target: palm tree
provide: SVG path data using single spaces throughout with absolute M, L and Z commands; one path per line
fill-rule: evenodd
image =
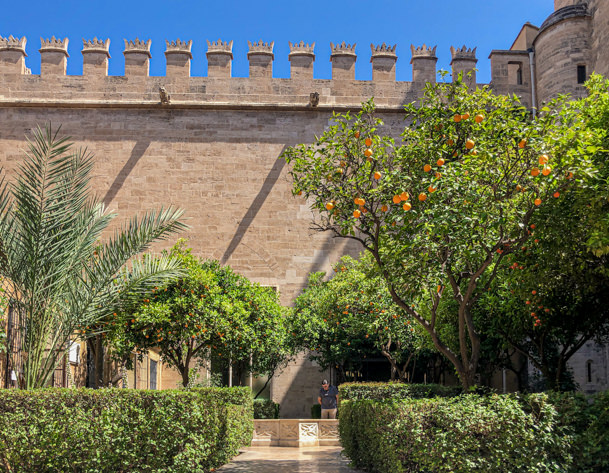
M 29 150 L 19 168 L 14 183 L 8 183 L 4 177 L 0 182 L 0 277 L 7 292 L 10 306 L 21 332 L 23 369 L 20 385 L 27 389 L 47 386 L 66 350 L 70 339 L 87 327 L 102 327 L 112 316 L 131 304 L 154 286 L 182 275 L 180 261 L 168 257 L 136 259 L 137 255 L 146 250 L 152 242 L 185 229 L 186 225 L 179 220 L 183 212 L 173 207 L 147 212 L 111 232 L 107 229 L 116 215 L 107 211 L 102 203 L 93 196 L 90 187 L 90 177 L 93 166 L 93 155 L 85 149 L 72 150 L 73 144 L 47 126 L 45 130 L 37 129 L 28 143 Z M 86 336 L 95 336 L 97 332 L 89 330 Z

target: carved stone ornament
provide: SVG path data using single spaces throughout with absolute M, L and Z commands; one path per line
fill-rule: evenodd
M 469 49 L 465 45 L 461 48 L 455 48 L 452 46 L 450 48 L 453 60 L 458 59 L 465 59 L 476 60 L 476 47 Z
M 83 47 L 82 52 L 83 54 L 92 53 L 99 53 L 107 55 L 107 57 L 110 57 L 109 51 L 110 39 L 108 38 L 105 40 L 97 39 L 96 37 L 92 40 L 85 40 L 83 37 Z
M 274 57 L 273 52 L 274 42 L 266 43 L 261 40 L 257 42 L 253 42 L 248 41 L 249 48 L 248 55 L 248 59 L 251 54 L 256 54 L 269 55 Z
M 123 53 L 135 53 L 146 54 L 150 59 L 151 55 L 150 51 L 151 45 L 151 38 L 144 42 L 137 38 L 133 41 L 129 41 L 126 39 L 124 39 L 125 44 L 125 48 Z
M 425 44 L 420 47 L 416 47 L 411 44 L 412 58 L 417 58 L 421 57 L 428 58 L 436 58 L 436 52 L 437 46 L 430 47 Z
M 305 43 L 302 41 L 299 43 L 295 43 L 289 42 L 290 52 L 289 57 L 298 55 L 303 56 L 310 56 L 315 57 L 314 50 L 315 42 L 311 43 L 312 44 Z
M 40 53 L 47 52 L 60 52 L 64 53 L 68 58 L 69 56 L 67 51 L 68 47 L 69 40 L 68 38 L 60 39 L 56 39 L 53 35 L 51 39 L 45 39 L 41 38 L 41 47 L 39 51 Z
M 344 55 L 352 56 L 356 56 L 355 49 L 357 43 L 348 44 L 343 41 L 341 44 L 336 44 L 330 43 L 331 47 L 331 56 L 346 56 Z
M 382 43 L 382 45 L 376 45 L 371 44 L 372 58 L 379 57 L 385 57 L 397 59 L 396 50 L 396 45 L 390 46 L 386 45 L 386 43 Z
M 24 56 L 27 56 L 25 49 L 27 41 L 26 37 L 24 36 L 21 38 L 16 38 L 11 35 L 7 38 L 0 36 L 0 51 L 7 50 L 18 51 L 22 52 Z
M 186 54 L 192 60 L 191 46 L 192 48 L 192 40 L 187 41 L 189 42 L 181 41 L 178 37 L 178 39 L 174 41 L 170 41 L 166 40 L 166 49 L 165 54 Z
M 208 39 L 207 42 L 208 46 L 207 55 L 213 54 L 217 54 L 230 55 L 231 61 L 233 58 L 232 49 L 233 45 L 233 41 L 227 42 L 220 39 L 216 41 L 212 41 L 211 43 Z

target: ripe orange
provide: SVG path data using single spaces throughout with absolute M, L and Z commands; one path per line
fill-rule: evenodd
M 357 219 L 358 218 L 362 215 L 361 214 L 360 210 L 355 210 L 353 213 L 353 217 Z
M 543 165 L 547 164 L 549 159 L 547 155 L 541 155 L 538 160 L 540 165 Z
M 535 229 L 536 227 L 536 225 L 535 224 L 531 224 L 530 227 L 531 229 Z
M 393 203 L 398 204 L 402 201 L 401 200 L 400 195 L 394 195 L 392 201 L 393 199 Z
M 534 203 L 536 206 L 540 206 L 542 202 L 540 198 L 536 198 L 538 199 L 535 199 Z
M 327 202 L 325 206 L 328 211 L 331 211 L 334 207 L 334 203 L 330 202 Z
M 423 169 L 424 169 L 425 172 L 427 172 L 431 171 L 431 165 L 429 164 L 425 164 Z
M 518 143 L 518 147 L 521 149 L 522 149 L 527 146 L 527 141 L 524 139 L 523 139 Z
M 302 195 L 302 191 L 298 191 L 298 194 L 296 195 L 301 196 Z
M 412 206 L 409 202 L 405 202 L 402 207 L 404 211 L 408 211 L 411 210 Z
M 403 201 L 405 201 L 409 199 L 409 194 L 406 192 L 402 192 L 400 195 L 400 199 Z
M 467 149 L 473 149 L 475 145 L 474 141 L 470 139 L 468 139 L 465 144 Z
M 454 151 L 452 155 L 453 157 L 457 157 L 458 156 L 458 152 L 456 151 Z
M 386 205 L 382 205 L 381 209 L 384 213 L 385 212 L 388 210 L 388 206 Z
M 540 171 L 537 167 L 533 167 L 531 171 L 531 175 L 535 177 L 539 175 Z
M 447 142 L 448 145 L 450 146 L 454 145 L 454 141 L 451 139 L 450 138 Z
M 439 179 L 443 176 L 442 175 L 440 172 L 436 172 L 435 174 L 435 178 L 438 179 Z
M 555 192 L 553 195 L 554 198 L 556 198 L 560 197 L 560 193 L 559 192 Z
M 474 156 L 477 156 L 478 155 L 478 151 L 474 149 L 475 150 L 473 150 L 469 153 Z
M 436 191 L 436 187 L 435 189 L 434 187 L 430 185 L 428 188 L 428 192 L 431 193 L 435 192 Z
M 461 115 L 461 119 L 464 120 L 470 119 L 468 118 L 470 117 L 469 113 L 464 113 L 466 114 Z
M 445 160 L 443 158 L 439 158 L 437 161 L 437 166 L 441 166 L 440 167 L 444 165 L 445 164 Z
M 354 135 L 356 137 L 354 138 L 359 138 L 360 136 L 360 132 L 358 131 L 356 131 Z
M 427 195 L 424 193 L 420 193 L 418 197 L 419 201 L 423 202 L 424 201 L 427 199 Z
M 365 141 L 365 145 L 368 147 L 370 147 L 372 143 L 372 140 L 370 138 L 366 138 Z
M 572 179 L 574 176 L 572 172 L 568 172 L 566 176 L 568 180 L 569 179 Z
M 535 294 L 536 296 L 537 292 L 536 290 L 532 290 L 531 292 L 534 296 Z
M 374 176 L 373 176 L 375 180 L 377 180 L 381 179 L 382 176 L 380 172 L 379 173 L 378 171 L 374 173 Z
M 544 176 L 548 176 L 551 172 L 551 167 L 547 166 L 545 166 L 542 171 L 542 173 Z
M 461 115 L 458 114 L 453 117 L 455 123 L 459 123 L 460 122 L 462 118 Z
M 346 162 L 344 161 L 340 161 L 340 166 L 342 167 L 346 167 Z
M 364 151 L 364 155 L 367 157 L 368 157 L 372 156 L 373 152 L 370 148 L 368 148 Z
M 481 114 L 477 114 L 475 117 L 475 121 L 476 123 L 480 123 L 484 120 L 484 116 Z

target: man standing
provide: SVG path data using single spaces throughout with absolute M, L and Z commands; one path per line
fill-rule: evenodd
M 319 391 L 318 402 L 321 406 L 321 419 L 336 419 L 337 409 L 337 403 L 339 395 L 338 390 L 335 386 L 330 386 L 327 380 L 324 379 L 322 382 L 322 386 Z

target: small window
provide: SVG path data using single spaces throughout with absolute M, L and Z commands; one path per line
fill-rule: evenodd
M 522 67 L 519 67 L 516 72 L 516 79 L 517 85 L 521 85 L 523 84 L 522 71 Z
M 577 68 L 577 83 L 580 84 L 584 84 L 586 81 L 587 77 L 586 70 L 586 66 L 584 65 L 578 65 Z
M 150 361 L 150 374 L 149 389 L 154 390 L 158 389 L 157 388 L 157 361 L 151 360 Z
M 69 362 L 73 364 L 79 364 L 80 362 L 80 344 L 70 340 L 69 345 Z
M 587 383 L 592 383 L 592 361 L 590 360 L 586 362 L 587 378 Z

